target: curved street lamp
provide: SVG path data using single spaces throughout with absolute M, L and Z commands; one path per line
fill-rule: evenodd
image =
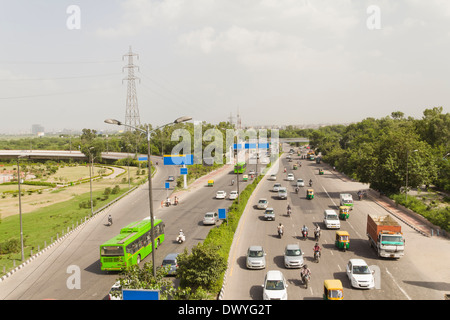
M 146 134 L 147 135 L 148 155 L 148 177 L 149 199 L 149 203 L 151 226 L 152 255 L 153 275 L 156 278 L 155 252 L 154 247 L 155 243 L 154 234 L 154 218 L 153 209 L 152 180 L 150 160 L 151 153 L 150 142 L 150 137 L 152 133 L 161 128 L 170 125 L 188 121 L 193 117 L 183 116 L 176 119 L 172 122 L 159 127 L 151 131 L 147 123 L 146 130 L 122 123 L 121 121 L 114 119 L 108 119 L 104 120 L 105 123 L 110 124 L 117 125 L 121 125 L 129 127 Z

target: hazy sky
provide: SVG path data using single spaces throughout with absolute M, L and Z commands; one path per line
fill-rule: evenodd
M 420 118 L 424 109 L 441 105 L 448 113 L 450 101 L 450 0 L 371 0 L 137 0 L 0 0 L 0 133 L 30 131 L 32 124 L 41 124 L 47 130 L 94 128 L 100 130 L 113 128 L 102 121 L 107 118 L 125 119 L 127 87 L 124 55 L 131 49 L 139 55 L 137 76 L 142 80 L 136 83 L 141 122 L 162 125 L 184 115 L 214 123 L 225 121 L 239 109 L 244 125 L 339 123 L 359 121 L 367 117 L 383 118 L 393 111 L 403 111 L 405 115 Z M 68 10 L 72 4 L 78 6 L 79 12 Z

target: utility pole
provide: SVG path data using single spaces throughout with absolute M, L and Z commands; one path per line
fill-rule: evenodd
M 139 67 L 133 64 L 133 58 L 135 55 L 139 59 L 138 54 L 132 52 L 131 45 L 127 54 L 123 55 L 123 59 L 128 56 L 128 64 L 123 68 L 128 68 L 128 77 L 123 79 L 128 81 L 127 91 L 126 108 L 125 122 L 126 126 L 125 127 L 127 131 L 131 130 L 131 126 L 136 127 L 140 127 L 140 117 L 139 113 L 137 96 L 136 91 L 136 86 L 135 81 L 137 78 L 140 82 L 140 78 L 136 77 L 134 73 L 134 69 L 137 68 L 139 71 Z

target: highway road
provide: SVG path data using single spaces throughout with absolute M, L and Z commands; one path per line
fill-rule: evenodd
M 450 240 L 437 237 L 425 237 L 400 221 L 406 241 L 405 256 L 398 260 L 392 259 L 379 259 L 368 243 L 366 232 L 367 214 L 384 215 L 386 211 L 370 199 L 357 200 L 348 220 L 341 222 L 341 229 L 350 232 L 350 249 L 346 252 L 340 251 L 334 246 L 335 230 L 326 230 L 322 222 L 324 209 L 338 209 L 340 193 L 352 193 L 355 200 L 358 190 L 367 189 L 367 185 L 351 181 L 338 173 L 329 170 L 326 165 L 304 160 L 300 169 L 292 170 L 292 163 L 287 162 L 285 153 L 280 160 L 280 168 L 289 168 L 286 174 L 279 170 L 276 180 L 288 188 L 288 200 L 279 200 L 276 193 L 270 191 L 275 181 L 268 181 L 266 176 L 257 187 L 240 221 L 231 251 L 223 295 L 223 300 L 261 300 L 264 277 L 268 270 L 281 270 L 288 282 L 288 299 L 322 299 L 324 279 L 341 279 L 344 289 L 344 299 L 409 300 L 442 300 L 445 293 L 450 293 Z M 346 265 L 351 258 L 363 258 L 375 272 L 377 288 L 369 290 L 355 289 L 351 287 L 345 271 Z M 304 253 L 304 259 L 312 273 L 310 287 L 305 289 L 301 280 L 299 269 L 285 269 L 283 257 L 285 245 L 297 242 Z M 247 248 L 252 245 L 262 245 L 266 252 L 266 268 L 262 270 L 248 270 L 245 264 Z M 294 182 L 284 180 L 288 172 L 294 173 L 295 178 L 312 179 L 316 197 L 312 200 L 306 200 L 306 187 L 301 188 L 298 196 L 294 190 Z M 268 198 L 270 207 L 275 208 L 276 216 L 275 222 L 262 220 L 263 210 L 258 210 L 254 206 L 260 198 Z M 317 223 L 323 231 L 319 242 L 322 249 L 322 257 L 319 263 L 313 262 L 313 250 L 314 242 L 312 230 Z M 304 223 L 308 226 L 310 232 L 308 240 L 302 240 L 300 230 Z M 285 227 L 285 235 L 279 240 L 277 233 L 277 225 L 281 222 Z M 291 204 L 293 211 L 289 218 L 286 214 L 287 203 Z M 318 167 L 325 168 L 325 175 L 318 175 Z
M 73 233 L 56 246 L 46 252 L 4 281 L 0 283 L 0 298 L 9 300 L 28 299 L 94 300 L 106 299 L 110 288 L 118 277 L 117 273 L 100 271 L 99 250 L 100 244 L 118 234 L 122 227 L 134 221 L 141 220 L 149 216 L 148 184 L 145 184 L 107 210 L 99 214 L 79 230 Z M 237 187 L 230 184 L 231 180 L 235 175 L 231 175 L 232 166 L 227 165 L 211 174 L 215 180 L 215 187 L 206 187 L 206 178 L 200 179 L 186 190 L 177 192 L 180 202 L 179 206 L 161 207 L 161 201 L 166 198 L 168 191 L 163 188 L 165 181 L 169 175 L 178 176 L 179 166 L 165 166 L 159 165 L 158 170 L 153 180 L 153 186 L 155 218 L 161 218 L 165 224 L 166 239 L 155 252 L 156 265 L 160 265 L 166 254 L 173 252 L 182 252 L 185 247 L 190 248 L 199 242 L 204 240 L 212 226 L 203 226 L 202 221 L 205 211 L 215 211 L 219 208 L 227 208 L 231 203 L 230 199 L 219 200 L 214 198 L 217 190 L 224 190 L 228 193 Z M 74 268 L 79 268 L 81 277 L 81 288 L 72 288 L 66 284 L 73 272 Z M 185 243 L 181 244 L 174 242 L 180 228 L 184 230 L 187 238 Z M 106 225 L 108 213 L 112 215 L 114 223 L 110 228 Z M 140 263 L 151 261 L 151 254 Z M 241 182 L 241 191 L 247 183 Z
M 24 268 L 0 283 L 0 298 L 12 300 L 44 299 L 85 300 L 105 299 L 111 287 L 118 277 L 117 273 L 100 271 L 99 250 L 100 244 L 118 234 L 121 228 L 129 223 L 149 217 L 148 186 L 145 184 L 91 220 L 80 230 L 74 232 L 60 243 L 46 252 Z M 227 208 L 232 202 L 228 199 L 215 199 L 216 190 L 224 190 L 228 195 L 231 190 L 237 190 L 237 185 L 231 186 L 231 180 L 237 177 L 231 173 L 233 166 L 227 165 L 209 175 L 215 179 L 214 187 L 206 187 L 208 177 L 202 178 L 192 184 L 188 189 L 176 192 L 180 202 L 179 206 L 161 207 L 161 203 L 173 190 L 168 191 L 162 186 L 169 175 L 178 176 L 179 166 L 164 166 L 160 165 L 153 179 L 154 213 L 155 218 L 161 218 L 165 224 L 166 239 L 163 243 L 155 252 L 156 265 L 160 265 L 163 259 L 168 253 L 181 252 L 186 248 L 190 249 L 199 242 L 204 240 L 212 226 L 204 226 L 202 220 L 205 213 L 209 211 L 215 211 L 219 208 Z M 80 288 L 71 288 L 67 284 L 73 272 L 74 268 L 79 268 L 81 284 Z M 186 236 L 186 243 L 178 244 L 175 240 L 181 228 Z M 114 223 L 111 227 L 105 226 L 108 214 L 112 215 Z M 247 183 L 240 181 L 240 192 L 244 189 Z M 140 263 L 151 261 L 151 254 Z

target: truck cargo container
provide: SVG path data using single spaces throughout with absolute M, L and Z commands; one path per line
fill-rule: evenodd
M 405 241 L 402 233 L 401 232 L 401 225 L 396 222 L 390 215 L 378 216 L 370 215 L 369 213 L 367 220 L 367 236 L 372 247 L 374 247 L 377 252 L 379 257 L 394 258 L 399 258 L 404 255 Z

